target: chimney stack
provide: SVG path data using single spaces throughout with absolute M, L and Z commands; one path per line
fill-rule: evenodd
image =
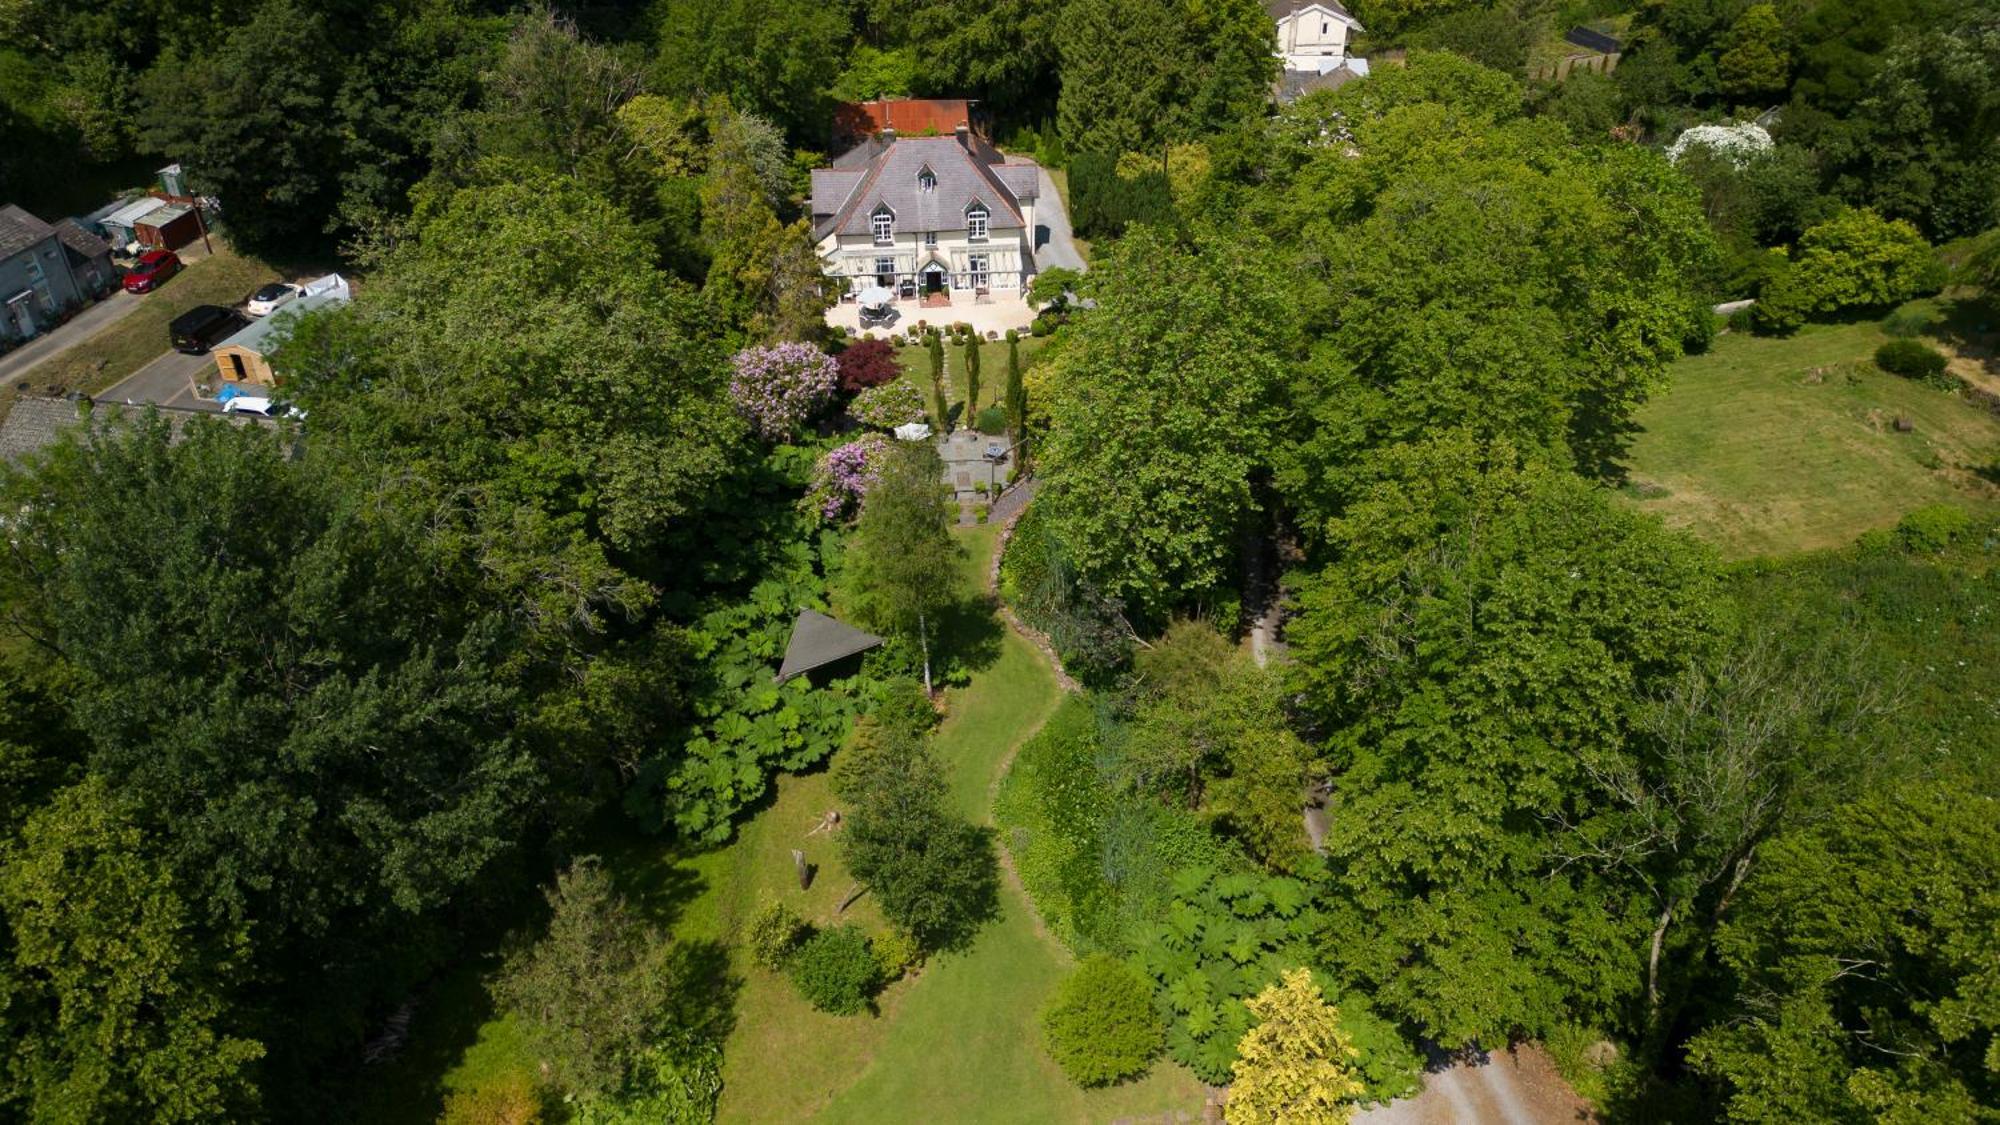
M 971 151 L 971 137 L 968 123 L 961 122 L 955 126 L 955 135 L 958 142 L 964 150 Z

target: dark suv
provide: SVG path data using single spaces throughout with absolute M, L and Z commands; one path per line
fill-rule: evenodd
M 169 326 L 173 349 L 186 354 L 203 354 L 216 344 L 248 325 L 247 319 L 231 309 L 214 305 L 200 305 L 176 318 Z

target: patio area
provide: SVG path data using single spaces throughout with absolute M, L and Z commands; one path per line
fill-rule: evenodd
M 893 334 L 913 332 L 919 320 L 934 326 L 963 322 L 969 324 L 982 336 L 989 332 L 1003 334 L 1010 329 L 1026 331 L 1038 311 L 1019 294 L 996 295 L 976 300 L 969 294 L 962 297 L 954 296 L 948 304 L 924 303 L 917 299 L 899 299 L 892 302 L 890 318 L 864 326 L 861 322 L 862 305 L 855 299 L 844 300 L 827 311 L 826 320 L 830 326 L 844 328 L 853 336 L 883 338 Z

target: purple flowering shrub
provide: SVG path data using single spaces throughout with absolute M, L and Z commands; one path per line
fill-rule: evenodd
M 789 342 L 745 349 L 734 357 L 730 395 L 737 409 L 763 438 L 775 442 L 790 439 L 832 399 L 839 371 L 836 360 L 811 344 Z
M 890 446 L 889 439 L 881 434 L 868 434 L 855 441 L 836 447 L 823 456 L 815 467 L 813 481 L 804 500 L 805 505 L 827 522 L 837 522 L 852 513 L 867 490 L 877 479 L 882 458 Z
M 857 420 L 867 425 L 890 430 L 904 424 L 923 421 L 927 415 L 923 393 L 908 382 L 895 382 L 862 390 L 849 404 L 849 413 Z

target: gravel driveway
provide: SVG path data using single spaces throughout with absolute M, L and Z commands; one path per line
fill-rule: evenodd
M 1056 266 L 1081 271 L 1088 268 L 1074 242 L 1070 220 L 1057 187 L 1045 168 L 1039 171 L 1039 196 L 1035 203 L 1036 221 L 1034 254 L 1036 273 Z
M 1596 1122 L 1588 1106 L 1565 1085 L 1539 1045 L 1528 1044 L 1464 1061 L 1437 1060 L 1440 1067 L 1425 1074 L 1424 1087 L 1417 1096 L 1356 1113 L 1354 1125 L 1544 1125 Z

